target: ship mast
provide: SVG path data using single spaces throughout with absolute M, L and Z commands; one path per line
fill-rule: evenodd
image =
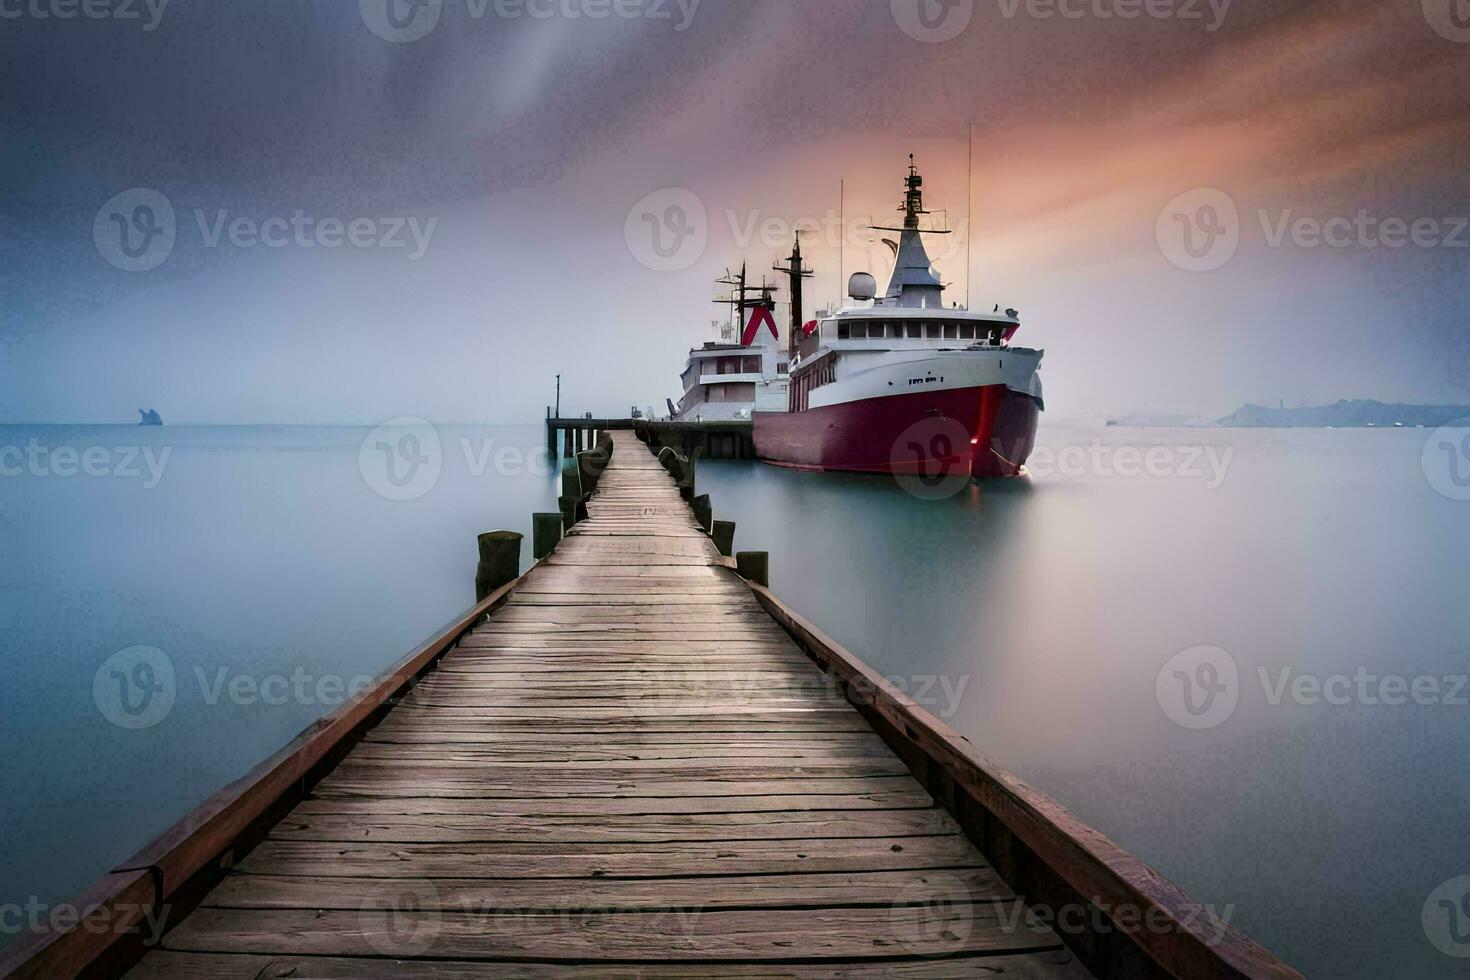
M 802 279 L 813 277 L 813 270 L 803 267 L 798 232 L 794 237 L 793 253 L 786 259 L 786 265 L 775 265 L 772 269 L 787 276 L 790 305 L 790 323 L 788 341 L 789 356 L 795 358 L 803 320 Z
M 931 213 L 923 208 L 922 179 L 910 154 L 909 172 L 905 180 L 904 202 L 899 209 L 904 215 L 902 227 L 872 226 L 870 230 L 900 232 L 900 239 L 896 249 L 893 273 L 881 304 L 901 307 L 942 308 L 941 294 L 944 287 L 935 272 L 921 239 L 921 234 L 950 234 L 950 229 L 920 229 L 920 216 Z
M 746 324 L 745 310 L 759 308 L 773 309 L 775 304 L 772 295 L 777 286 L 762 282 L 759 286 L 747 285 L 746 264 L 742 263 L 739 274 L 732 274 L 727 270 L 725 275 L 715 280 L 717 284 L 731 286 L 729 295 L 715 298 L 714 302 L 718 304 L 728 304 L 731 308 L 731 316 L 736 338 L 741 336 Z

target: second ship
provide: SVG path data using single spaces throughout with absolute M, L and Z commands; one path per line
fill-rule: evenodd
M 1038 368 L 1044 352 L 1010 343 L 1021 325 L 1016 310 L 973 312 L 956 304 L 943 305 L 943 285 L 922 242 L 922 180 L 911 159 L 905 186 L 902 227 L 872 229 L 899 233 L 888 288 L 879 297 L 873 276 L 859 271 L 848 282 L 849 305 L 802 322 L 800 286 L 804 276 L 798 244 L 783 270 L 790 278 L 791 324 L 785 356 L 770 356 L 775 332 L 769 287 L 745 288 L 742 274 L 734 300 L 741 321 L 750 312 L 739 346 L 760 357 L 741 370 L 739 407 L 721 406 L 738 418 L 751 416 L 756 456 L 774 464 L 817 470 L 1010 477 L 1020 474 L 1033 447 L 1043 398 Z M 674 418 L 687 419 L 710 414 L 698 376 L 704 374 L 696 366 Z M 735 350 L 691 350 L 691 367 L 709 358 L 742 357 Z

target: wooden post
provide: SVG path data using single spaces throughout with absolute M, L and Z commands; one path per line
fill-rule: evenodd
M 679 472 L 676 474 L 681 496 L 687 501 L 692 501 L 694 496 L 695 484 L 696 464 L 698 453 L 678 458 Z
M 722 556 L 728 557 L 732 555 L 736 523 L 732 521 L 724 521 L 714 520 L 712 524 L 711 535 L 716 546 Z
M 743 578 L 769 588 L 769 557 L 768 552 L 740 552 L 736 554 L 737 571 Z
M 708 535 L 712 532 L 712 506 L 709 494 L 695 496 L 691 502 L 695 518 Z
M 562 495 L 580 498 L 583 494 L 583 488 L 580 476 L 580 469 L 574 457 L 563 463 L 561 474 L 561 491 Z
M 568 531 L 578 522 L 578 517 L 580 498 L 573 495 L 562 495 L 558 499 L 563 527 Z
M 562 428 L 563 436 L 563 457 L 570 459 L 576 454 L 573 446 L 574 439 L 572 429 L 568 426 Z
M 575 428 L 575 442 L 576 452 L 579 453 L 583 451 L 585 434 L 584 430 L 580 425 Z
M 523 535 L 514 531 L 496 530 L 478 535 L 479 560 L 475 581 L 477 602 L 481 601 L 490 594 L 519 575 L 520 552 Z
M 551 421 L 550 414 L 550 410 L 548 407 L 548 417 L 546 425 L 546 443 L 548 456 L 554 460 L 556 456 L 557 445 L 556 442 L 556 430 Z
M 561 512 L 550 513 L 533 513 L 533 556 L 538 561 L 544 558 L 552 552 L 562 537 L 563 517 Z
M 599 480 L 609 461 L 608 457 L 596 450 L 588 450 L 577 454 L 577 464 L 581 488 L 584 493 L 589 493 L 596 489 Z

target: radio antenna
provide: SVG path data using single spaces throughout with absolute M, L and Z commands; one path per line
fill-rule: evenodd
M 965 241 L 965 256 L 966 274 L 965 278 L 966 292 L 966 310 L 970 309 L 971 303 L 971 255 L 970 250 L 973 231 L 972 190 L 973 122 L 967 125 L 967 207 Z
M 838 297 L 834 307 L 834 312 L 841 309 L 844 286 L 845 258 L 845 239 L 846 235 L 845 216 L 845 179 L 839 179 L 839 262 Z

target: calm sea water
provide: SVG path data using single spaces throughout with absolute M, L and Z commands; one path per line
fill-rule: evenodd
M 702 461 L 698 477 L 719 518 L 737 520 L 736 548 L 770 551 L 772 588 L 803 614 L 926 703 L 995 759 L 1053 796 L 1302 970 L 1313 976 L 1463 976 L 1466 964 L 1433 946 L 1420 917 L 1437 886 L 1470 870 L 1465 814 L 1470 810 L 1470 656 L 1470 504 L 1435 492 L 1420 461 L 1428 430 L 1072 430 L 1044 427 L 1035 479 L 986 483 L 941 500 L 917 500 L 890 479 L 807 473 L 729 462 Z M 1470 946 L 1447 937 L 1440 892 L 1429 911 L 1441 942 L 1466 955 Z M 1223 686 L 1233 665 L 1235 683 L 1197 716 L 1182 705 L 1205 709 L 1204 680 Z M 1401 695 L 1390 678 L 1419 679 L 1421 704 Z M 1313 678 L 1339 703 L 1309 703 Z
M 1459 975 L 1464 965 L 1435 947 L 1449 943 L 1434 889 L 1470 869 L 1463 816 L 1470 801 L 1470 690 L 1456 688 L 1470 662 L 1470 505 L 1435 493 L 1420 464 L 1427 431 L 1075 430 L 1045 427 L 1033 476 L 924 500 L 887 478 L 808 474 L 743 462 L 703 461 L 698 476 L 719 517 L 738 521 L 737 548 L 770 551 L 773 586 L 789 603 L 906 688 L 996 759 L 1062 802 L 1310 975 Z M 0 688 L 7 802 L 0 824 L 0 903 L 66 898 L 339 702 L 353 679 L 382 670 L 473 602 L 474 533 L 499 526 L 529 532 L 531 511 L 554 509 L 555 477 L 540 450 L 541 428 L 170 428 L 0 428 L 0 446 L 54 450 L 19 474 L 0 477 L 0 522 L 8 547 L 0 585 L 10 683 Z M 172 670 L 172 697 L 144 697 Z M 1421 686 L 1399 705 L 1395 677 Z
M 529 562 L 530 514 L 555 509 L 556 479 L 545 458 L 541 428 L 364 428 L 167 426 L 163 427 L 0 427 L 0 446 L 14 449 L 0 460 L 0 532 L 6 543 L 0 593 L 8 683 L 0 686 L 0 725 L 7 750 L 0 758 L 6 800 L 0 818 L 0 904 L 68 899 L 204 799 L 342 703 L 349 685 L 388 667 L 473 604 L 477 532 L 505 527 L 528 535 L 522 561 Z M 143 686 L 172 688 L 148 699 Z

